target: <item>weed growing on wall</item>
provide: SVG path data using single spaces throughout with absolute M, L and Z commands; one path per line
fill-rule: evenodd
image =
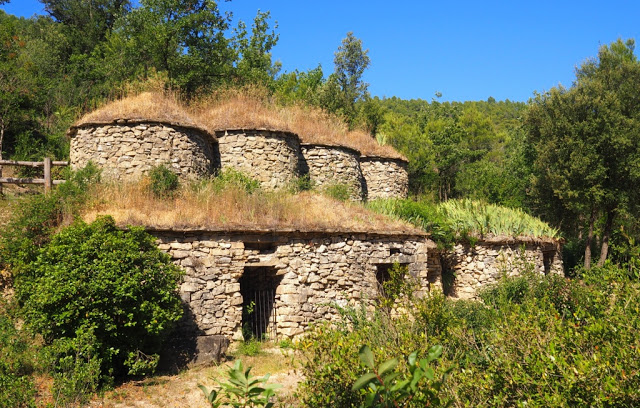
M 179 187 L 179 181 L 178 176 L 164 165 L 160 165 L 152 168 L 149 172 L 149 180 L 150 178 L 149 188 L 153 195 L 158 198 L 168 198 L 173 196 Z
M 340 183 L 331 184 L 327 185 L 322 188 L 322 192 L 329 197 L 343 202 L 349 200 L 351 192 L 350 191 L 349 186 Z

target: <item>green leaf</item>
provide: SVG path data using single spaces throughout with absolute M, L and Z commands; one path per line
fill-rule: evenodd
M 375 367 L 373 354 L 371 350 L 368 345 L 364 345 L 360 348 L 359 352 L 359 356 L 362 363 L 367 367 L 371 369 L 374 369 Z
M 368 384 L 373 380 L 377 378 L 375 374 L 370 372 L 363 375 L 357 380 L 356 381 L 352 387 L 352 391 L 355 391 L 360 389 L 364 387 Z
M 393 359 L 388 360 L 381 364 L 378 369 L 378 375 L 381 376 L 385 375 L 388 372 L 392 370 L 396 367 L 398 363 L 398 359 L 397 358 L 393 358 Z

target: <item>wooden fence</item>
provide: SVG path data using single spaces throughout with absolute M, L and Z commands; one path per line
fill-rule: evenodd
M 0 195 L 2 192 L 2 184 L 44 184 L 45 194 L 50 191 L 54 185 L 63 184 L 65 180 L 52 180 L 51 170 L 53 166 L 69 166 L 69 161 L 52 161 L 51 158 L 46 158 L 41 162 L 20 161 L 6 160 L 0 160 Z M 2 165 L 29 167 L 44 167 L 44 178 L 24 178 L 2 177 Z

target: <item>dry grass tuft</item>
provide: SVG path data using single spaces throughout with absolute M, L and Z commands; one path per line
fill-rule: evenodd
M 356 203 L 345 203 L 317 194 L 306 192 L 294 196 L 283 191 L 277 192 L 258 191 L 251 194 L 238 187 L 230 186 L 218 191 L 213 183 L 202 182 L 181 188 L 173 199 L 157 199 L 146 189 L 147 181 L 137 183 L 123 184 L 105 184 L 97 186 L 93 200 L 83 212 L 83 218 L 89 223 L 99 215 L 108 214 L 113 216 L 119 226 L 134 225 L 162 229 L 187 229 L 230 230 L 266 230 L 329 231 L 350 232 L 423 233 L 411 225 L 368 210 Z
M 176 94 L 169 92 L 153 91 L 151 92 L 144 92 L 111 102 L 84 116 L 76 122 L 74 126 L 91 123 L 110 123 L 120 119 L 131 120 L 142 120 L 155 122 L 170 123 L 192 126 L 197 126 L 196 122 L 187 112 L 187 111 L 180 102 Z
M 303 143 L 334 145 L 352 148 L 359 151 L 364 155 L 378 156 L 405 159 L 402 155 L 389 146 L 382 146 L 366 132 L 360 130 L 350 131 L 342 119 L 336 116 L 327 113 L 320 108 L 300 105 L 280 106 L 271 99 L 264 90 L 257 88 L 248 88 L 219 91 L 203 99 L 193 107 L 194 116 L 198 118 L 204 127 L 212 133 L 216 131 L 228 129 L 266 129 L 293 132 L 298 135 Z

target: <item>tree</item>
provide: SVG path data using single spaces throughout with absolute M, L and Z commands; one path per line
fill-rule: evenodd
M 239 79 L 241 83 L 248 83 L 267 84 L 272 83 L 280 69 L 281 65 L 279 62 L 273 63 L 271 56 L 271 50 L 276 44 L 279 38 L 273 29 L 269 32 L 270 27 L 268 21 L 270 17 L 270 11 L 262 13 L 259 9 L 253 23 L 251 37 L 247 39 L 247 33 L 246 24 L 240 20 L 235 31 L 236 35 L 233 42 L 237 55 L 236 72 L 235 76 Z M 274 28 L 278 27 L 276 22 Z
M 231 73 L 234 53 L 224 35 L 227 29 L 230 16 L 221 14 L 215 2 L 210 0 L 142 0 L 139 8 L 134 9 L 116 23 L 112 33 L 96 55 L 96 68 L 105 80 L 114 77 L 124 80 L 148 76 L 155 72 L 166 73 L 171 84 L 180 88 L 190 95 L 200 89 L 228 79 Z
M 368 85 L 362 78 L 364 72 L 370 64 L 370 59 L 368 56 L 368 50 L 363 50 L 362 45 L 362 41 L 354 36 L 352 32 L 348 32 L 347 37 L 342 40 L 342 43 L 334 55 L 334 61 L 335 69 L 333 74 L 328 78 L 323 91 L 324 93 L 322 105 L 330 111 L 335 113 L 339 113 L 343 115 L 351 125 L 353 125 L 357 114 L 355 105 L 357 101 L 365 100 L 368 95 L 367 91 Z
M 634 40 L 623 42 L 619 40 L 610 45 L 601 47 L 597 58 L 586 61 L 577 71 L 576 81 L 570 89 L 554 88 L 549 92 L 536 96 L 527 117 L 528 138 L 535 151 L 536 186 L 539 192 L 548 187 L 554 196 L 571 212 L 586 223 L 586 236 L 584 262 L 585 269 L 591 267 L 591 251 L 598 220 L 603 218 L 602 243 L 598 264 L 602 265 L 607 258 L 609 241 L 616 215 L 621 210 L 629 209 L 631 204 L 639 199 L 637 185 L 640 179 L 640 97 L 637 93 L 640 83 L 640 64 L 634 54 Z
M 39 0 L 44 6 L 45 11 L 53 18 L 68 28 L 70 37 L 72 37 L 74 48 L 73 52 L 79 54 L 91 52 L 97 44 L 104 40 L 114 25 L 117 19 L 130 10 L 131 4 L 130 0 Z

